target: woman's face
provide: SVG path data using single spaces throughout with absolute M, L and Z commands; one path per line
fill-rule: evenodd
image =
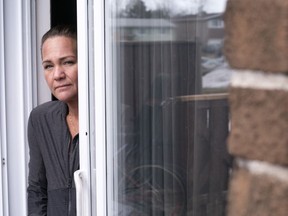
M 58 100 L 63 101 L 67 103 L 73 103 L 78 102 L 78 75 L 77 52 L 76 42 L 73 38 L 62 36 L 56 36 L 47 39 L 43 44 L 42 49 L 42 64 L 44 69 L 45 77 L 47 83 L 52 93 Z

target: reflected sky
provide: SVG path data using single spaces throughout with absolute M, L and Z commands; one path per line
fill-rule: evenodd
M 226 4 L 227 0 L 206 0 L 206 2 L 203 7 L 203 10 L 207 12 L 208 13 L 219 13 L 224 12 L 225 8 L 226 8 Z
M 224 11 L 225 9 L 227 0 L 142 0 L 148 10 L 152 10 L 150 11 L 161 9 L 168 9 L 171 15 L 182 15 L 195 14 L 199 12 L 199 11 L 203 11 L 209 13 L 220 13 Z M 124 9 L 129 5 L 133 4 L 138 0 L 117 0 L 117 6 L 118 10 L 120 10 Z M 110 0 L 111 5 L 112 3 L 116 3 L 115 2 L 114 0 Z

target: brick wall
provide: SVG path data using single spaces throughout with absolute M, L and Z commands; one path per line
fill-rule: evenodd
M 228 0 L 225 15 L 226 36 L 224 52 L 227 59 L 234 71 L 229 96 L 231 115 L 231 132 L 228 139 L 228 146 L 230 153 L 236 158 L 230 181 L 227 212 L 229 216 L 272 216 L 288 216 L 288 0 Z

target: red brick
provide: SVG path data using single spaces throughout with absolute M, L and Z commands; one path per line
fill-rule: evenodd
M 249 69 L 273 72 L 288 72 L 288 7 L 288 1 L 282 0 L 259 0 L 255 1 L 251 0 L 229 0 L 227 3 L 227 8 L 224 16 L 226 29 L 226 39 L 224 47 L 224 52 L 228 61 L 232 67 L 239 69 Z
M 266 175 L 257 175 L 253 174 L 246 170 L 241 168 L 234 171 L 230 183 L 228 198 L 227 216 L 287 216 L 288 212 L 288 182 L 284 182 L 277 179 L 273 177 Z
M 229 95 L 231 118 L 231 131 L 228 138 L 228 144 L 229 152 L 235 156 L 256 160 L 260 160 L 284 165 L 288 165 L 288 92 L 277 90 L 274 91 L 270 90 L 258 90 L 250 89 L 232 88 Z

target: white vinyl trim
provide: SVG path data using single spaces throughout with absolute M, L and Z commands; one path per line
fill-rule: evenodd
M 41 41 L 43 34 L 49 30 L 51 25 L 50 20 L 50 0 L 32 0 L 35 2 L 36 8 L 36 16 L 35 20 L 36 30 L 36 36 L 38 36 L 34 40 L 37 44 L 36 54 L 35 59 L 37 59 L 37 71 L 35 75 L 35 79 L 37 80 L 37 86 L 35 86 L 34 92 L 37 105 L 51 100 L 51 92 L 47 85 L 47 84 L 44 77 L 42 63 L 40 51 Z
M 94 0 L 94 18 L 93 22 L 94 26 L 94 68 L 94 78 L 95 88 L 94 92 L 95 96 L 95 105 L 94 103 L 95 111 L 95 142 L 96 152 L 95 156 L 96 164 L 96 198 L 97 216 L 107 216 L 107 182 L 106 149 L 106 112 L 105 71 L 105 18 L 104 7 L 105 3 L 104 0 Z
M 89 122 L 90 117 L 89 108 L 90 104 L 89 97 L 89 47 L 88 39 L 89 41 L 88 24 L 88 1 L 77 1 L 77 30 L 78 34 L 77 38 L 78 44 L 78 68 L 79 74 L 78 78 L 79 94 L 79 141 L 80 145 L 79 152 L 80 161 L 81 179 L 82 184 L 77 189 L 78 202 L 77 206 L 81 208 L 77 210 L 77 216 L 91 216 L 91 193 L 90 154 L 90 135 Z
M 9 215 L 8 196 L 8 178 L 6 161 L 7 159 L 7 152 L 6 145 L 7 141 L 6 132 L 7 134 L 6 127 L 7 123 L 6 116 L 6 107 L 5 103 L 6 99 L 5 70 L 5 63 L 4 44 L 5 46 L 4 39 L 4 8 L 3 1 L 0 1 L 0 47 L 2 47 L 0 50 L 0 154 L 1 158 L 0 175 L 0 201 L 1 199 L 0 206 L 0 214 L 1 216 L 5 216 Z
M 105 65 L 106 87 L 106 153 L 107 151 L 106 157 L 107 175 L 106 179 L 107 191 L 107 215 L 113 215 L 117 212 L 119 212 L 119 203 L 114 200 L 118 195 L 119 190 L 118 173 L 115 169 L 119 166 L 118 162 L 119 162 L 117 153 L 116 155 L 113 147 L 118 141 L 118 137 L 116 131 L 116 125 L 118 125 L 117 118 L 117 106 L 116 106 L 118 98 L 116 97 L 117 93 L 117 87 L 116 89 L 118 79 L 115 76 L 117 64 L 116 63 L 116 53 L 114 52 L 113 41 L 114 38 L 113 31 L 114 26 L 116 26 L 116 20 L 112 18 L 114 10 L 116 12 L 116 4 L 111 3 L 105 4 L 105 52 L 106 60 Z
M 29 114 L 33 106 L 34 97 L 33 96 L 33 90 L 35 86 L 35 68 L 34 70 L 35 61 L 34 57 L 36 44 L 35 43 L 35 31 L 32 30 L 35 16 L 35 3 L 29 0 L 9 0 L 0 3 L 0 11 L 2 16 L 0 18 L 0 25 L 1 33 L 0 37 L 1 49 L 0 54 L 1 68 L 0 107 L 1 115 L 0 119 L 1 127 L 0 131 L 1 137 L 1 199 L 0 210 L 1 216 L 23 216 L 27 215 L 27 195 L 26 191 L 27 185 L 27 171 L 28 153 L 27 130 L 27 123 Z

